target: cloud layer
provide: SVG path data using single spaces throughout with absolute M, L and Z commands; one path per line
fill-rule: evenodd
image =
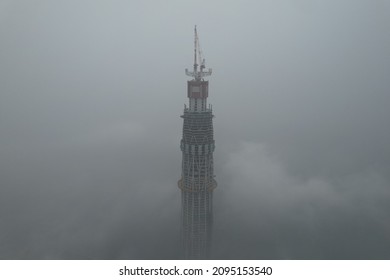
M 218 184 L 214 197 L 215 219 L 213 258 L 225 259 L 388 259 L 390 250 L 389 230 L 390 152 L 389 110 L 390 66 L 390 7 L 387 1 L 248 1 L 171 1 L 167 4 L 145 1 L 39 1 L 7 0 L 0 3 L 0 182 L 0 259 L 174 259 L 180 257 L 180 193 L 176 183 L 180 176 L 181 158 L 179 143 L 181 135 L 183 103 L 187 102 L 184 70 L 192 65 L 193 27 L 197 23 L 207 67 L 212 67 L 209 102 L 213 104 L 216 146 L 215 167 Z

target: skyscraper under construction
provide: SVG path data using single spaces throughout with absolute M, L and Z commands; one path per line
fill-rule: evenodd
M 212 200 L 213 191 L 217 184 L 214 178 L 213 157 L 213 152 L 215 148 L 215 144 L 213 135 L 212 110 L 211 105 L 207 106 L 208 88 L 208 81 L 204 81 L 204 77 L 212 75 L 211 69 L 205 70 L 205 61 L 202 57 L 197 31 L 195 25 L 194 54 L 194 62 L 193 71 L 186 70 L 187 75 L 194 78 L 187 82 L 187 95 L 189 99 L 189 105 L 184 107 L 184 113 L 181 117 L 184 119 L 182 139 L 180 145 L 182 153 L 182 173 L 178 185 L 182 193 L 181 219 L 183 252 L 185 259 L 207 259 L 209 255 L 213 219 Z

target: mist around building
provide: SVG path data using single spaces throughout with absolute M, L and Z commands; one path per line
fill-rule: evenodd
M 390 55 L 390 7 L 387 1 L 235 1 L 172 1 L 165 3 L 142 1 L 5 1 L 0 2 L 0 259 L 181 259 L 181 221 L 182 197 L 177 182 L 181 177 L 183 155 L 180 146 L 182 137 L 184 104 L 188 105 L 186 69 L 193 64 L 193 29 L 196 24 L 200 33 L 203 53 L 213 71 L 209 81 L 208 103 L 212 104 L 215 147 L 213 155 L 213 170 L 218 186 L 213 192 L 213 228 L 210 259 L 389 259 L 390 169 L 389 91 Z

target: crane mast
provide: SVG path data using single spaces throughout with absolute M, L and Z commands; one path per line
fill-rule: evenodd
M 209 67 L 208 71 L 204 71 L 205 67 L 205 60 L 206 59 L 202 58 L 202 53 L 200 45 L 196 27 L 195 25 L 194 32 L 194 65 L 193 71 L 189 71 L 188 69 L 184 69 L 187 76 L 195 77 L 193 78 L 197 81 L 199 81 L 203 80 L 203 77 L 210 76 L 212 73 L 212 69 L 210 68 Z M 199 70 L 198 69 L 198 65 L 199 67 L 200 65 Z

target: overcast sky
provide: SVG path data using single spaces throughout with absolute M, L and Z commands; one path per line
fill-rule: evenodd
M 193 67 L 193 27 L 197 25 L 207 67 L 212 67 L 209 102 L 213 104 L 216 147 L 214 156 L 217 188 L 214 192 L 214 214 L 213 259 L 390 259 L 390 2 L 385 0 L 347 0 L 190 1 L 0 0 L 0 259 L 174 259 L 179 257 L 180 234 L 180 192 L 177 185 L 181 170 L 180 140 L 182 125 L 181 113 L 186 102 L 186 79 L 183 69 Z

